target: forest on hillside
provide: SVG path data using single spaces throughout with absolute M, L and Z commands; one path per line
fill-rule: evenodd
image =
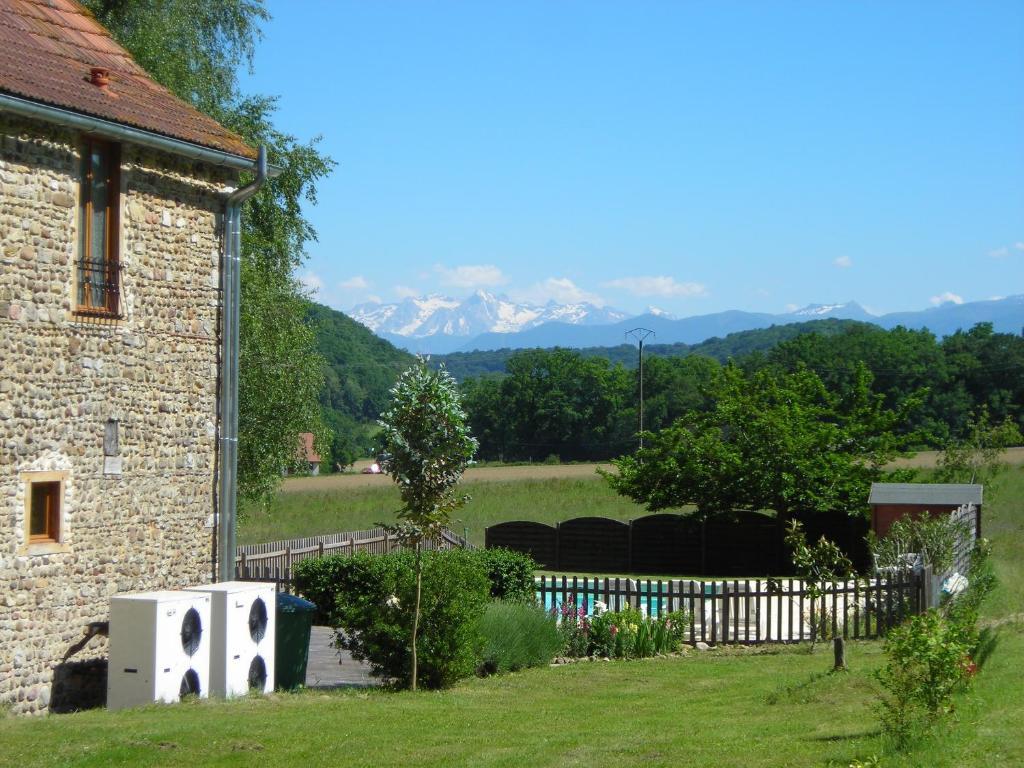
M 853 324 L 836 334 L 804 333 L 766 350 L 736 356 L 727 364 L 752 380 L 758 372 L 774 373 L 780 378 L 804 369 L 812 373 L 839 403 L 854 396 L 862 366 L 868 372 L 870 389 L 888 409 L 906 413 L 897 430 L 905 446 L 936 449 L 963 435 L 984 410 L 992 424 L 1009 419 L 1020 427 L 1024 413 L 1024 337 L 995 333 L 988 323 L 937 340 L 930 332 L 897 328 L 889 331 L 865 324 Z M 639 371 L 570 350 L 529 350 L 509 357 L 504 377 L 484 376 L 462 382 L 465 404 L 475 436 L 480 440 L 479 460 L 604 460 L 632 452 L 638 443 L 640 384 Z M 648 357 L 643 367 L 644 429 L 653 432 L 667 427 L 686 413 L 711 409 L 724 364 L 702 353 L 682 357 Z
M 360 457 L 373 453 L 374 422 L 387 405 L 390 390 L 400 373 L 412 364 L 414 356 L 395 347 L 343 313 L 312 302 L 306 318 L 315 330 L 318 350 L 325 360 L 325 383 L 319 397 L 325 423 L 331 431 L 330 460 L 323 463 L 325 469 L 336 464 L 346 465 Z
M 868 324 L 852 320 L 825 319 L 795 323 L 776 325 L 766 328 L 733 333 L 723 337 L 713 337 L 697 344 L 674 343 L 670 344 L 659 344 L 654 341 L 644 344 L 644 357 L 682 357 L 690 355 L 704 355 L 722 362 L 757 351 L 769 350 L 782 342 L 812 332 L 827 336 L 836 335 L 851 327 Z M 435 355 L 431 357 L 430 364 L 436 367 L 443 365 L 458 382 L 491 374 L 499 376 L 505 374 L 508 360 L 525 351 L 521 349 L 504 348 L 497 350 L 482 350 Z M 577 350 L 585 358 L 603 358 L 614 364 L 620 364 L 627 368 L 635 368 L 638 364 L 638 351 L 636 345 L 624 343 L 613 347 L 588 347 Z
M 907 415 L 899 430 L 906 444 L 932 449 L 962 435 L 984 408 L 993 424 L 1009 419 L 1024 427 L 1024 337 L 994 332 L 988 323 L 939 339 L 926 330 L 888 329 L 854 321 L 822 320 L 737 333 L 693 345 L 645 345 L 643 376 L 645 431 L 659 431 L 689 412 L 710 410 L 724 364 L 733 366 L 749 377 L 764 370 L 782 375 L 807 368 L 840 400 L 853 394 L 861 364 L 869 371 L 871 389 L 889 409 L 904 409 Z M 480 442 L 478 460 L 604 460 L 632 452 L 638 443 L 640 381 L 636 348 L 625 345 L 616 348 L 528 350 L 467 353 L 432 357 L 430 365 L 444 364 L 460 382 L 474 435 Z M 416 359 L 339 312 L 314 304 L 309 312 L 328 368 L 321 402 L 325 419 L 333 431 L 331 464 L 345 464 L 374 451 L 375 420 L 386 405 L 395 378 Z

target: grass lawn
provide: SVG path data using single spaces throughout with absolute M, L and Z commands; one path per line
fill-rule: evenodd
M 441 693 L 313 692 L 227 702 L 198 702 L 176 706 L 157 706 L 112 714 L 98 711 L 39 719 L 11 718 L 0 722 L 0 764 L 13 766 L 314 765 L 377 766 L 566 766 L 696 765 L 758 767 L 849 765 L 850 760 L 884 753 L 872 707 L 876 686 L 871 674 L 882 658 L 878 643 L 851 643 L 848 649 L 849 673 L 830 675 L 830 650 L 822 646 L 812 655 L 804 649 L 775 653 L 691 653 L 687 658 L 581 664 L 471 681 Z M 1004 766 L 1024 764 L 1024 693 L 1013 667 L 1024 655 L 1024 641 L 1019 628 L 1007 634 L 970 695 L 962 698 L 958 722 L 908 756 L 885 757 L 884 766 Z
M 934 734 L 903 755 L 888 753 L 872 712 L 878 689 L 872 675 L 883 659 L 880 643 L 851 643 L 848 648 L 849 673 L 827 674 L 832 658 L 828 647 L 700 652 L 691 651 L 687 657 L 629 662 L 595 662 L 467 681 L 441 693 L 308 692 L 226 702 L 197 702 L 114 713 L 95 711 L 42 718 L 0 718 L 0 766 L 329 765 L 364 766 L 565 766 L 703 765 L 727 767 L 848 766 L 852 760 L 881 755 L 883 768 L 1024 766 L 1024 614 L 1024 469 L 1015 469 L 986 497 L 985 528 L 993 541 L 1000 586 L 985 607 L 985 619 L 996 638 L 996 648 L 979 673 L 971 690 L 957 697 L 957 709 Z

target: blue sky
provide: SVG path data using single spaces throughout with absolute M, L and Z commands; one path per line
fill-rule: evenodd
M 321 134 L 323 149 L 339 164 L 307 212 L 318 232 L 303 277 L 326 303 L 345 310 L 361 302 L 434 292 L 462 298 L 477 287 L 531 301 L 586 299 L 636 313 L 652 305 L 683 316 L 734 308 L 782 313 L 789 306 L 857 300 L 875 312 L 921 308 L 945 298 L 968 301 L 1024 292 L 1024 2 L 525 2 L 268 1 L 271 15 L 251 73 L 241 78 L 244 90 L 281 96 L 277 125 L 304 140 Z

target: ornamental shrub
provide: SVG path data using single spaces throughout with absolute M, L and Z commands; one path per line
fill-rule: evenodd
M 996 579 L 989 557 L 991 544 L 985 539 L 979 539 L 976 543 L 971 555 L 970 565 L 967 576 L 969 586 L 961 593 L 950 597 L 943 607 L 945 613 L 950 623 L 960 635 L 961 640 L 969 646 L 972 654 L 976 651 L 979 641 L 978 621 L 981 604 L 996 586 Z
M 970 655 L 971 648 L 960 628 L 948 621 L 941 611 L 932 610 L 913 616 L 888 634 L 885 644 L 887 663 L 878 673 L 878 678 L 888 695 L 882 700 L 881 715 L 883 728 L 898 745 L 902 746 L 942 714 L 951 709 L 951 697 L 958 685 L 973 673 L 974 667 Z
M 878 538 L 872 531 L 868 535 L 868 544 L 877 566 L 881 568 L 897 568 L 905 565 L 902 556 L 911 553 L 919 554 L 925 564 L 931 565 L 935 573 L 947 572 L 953 565 L 956 542 L 970 533 L 965 523 L 953 521 L 950 517 L 934 518 L 923 516 L 919 517 L 904 517 L 895 521 L 884 538 Z
M 483 642 L 481 671 L 485 673 L 506 672 L 548 664 L 561 649 L 562 643 L 555 617 L 549 614 L 540 606 L 523 602 L 498 602 L 489 603 L 480 620 L 479 629 Z
M 293 574 L 297 591 L 319 607 L 314 622 L 320 625 L 337 626 L 334 608 L 339 591 L 359 590 L 367 585 L 363 582 L 374 569 L 365 562 L 365 558 L 410 558 L 414 555 L 403 550 L 385 555 L 371 555 L 361 552 L 354 555 L 331 555 L 301 561 L 293 566 Z M 535 599 L 534 572 L 538 566 L 530 555 L 502 548 L 465 550 L 468 557 L 476 558 L 487 574 L 490 594 L 494 599 L 532 603 Z
M 534 573 L 538 566 L 532 557 L 528 554 L 502 548 L 489 548 L 474 551 L 475 556 L 479 558 L 488 575 L 491 586 L 491 595 L 493 599 L 515 602 L 527 602 L 532 603 L 536 600 L 535 590 Z
M 320 605 L 320 614 L 338 630 L 337 644 L 371 665 L 372 672 L 401 688 L 409 685 L 412 669 L 409 641 L 414 618 L 415 596 L 414 553 L 403 551 L 380 555 L 358 553 L 352 556 L 335 556 L 297 563 L 295 578 L 298 591 Z M 490 583 L 479 558 L 465 549 L 423 553 L 422 613 L 419 634 L 418 678 L 424 687 L 441 688 L 475 672 L 484 641 L 479 632 L 479 620 L 489 600 Z

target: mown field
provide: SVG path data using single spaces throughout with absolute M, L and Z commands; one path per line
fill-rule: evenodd
M 577 516 L 594 515 L 626 520 L 648 514 L 644 507 L 617 495 L 597 473 L 598 468 L 611 469 L 610 465 L 569 464 L 565 465 L 520 465 L 472 467 L 464 475 L 463 488 L 472 499 L 458 514 L 452 527 L 458 533 L 468 532 L 471 543 L 482 545 L 486 526 L 510 520 L 527 520 L 551 523 Z M 388 476 L 352 473 L 286 479 L 271 505 L 265 508 L 244 504 L 238 535 L 239 543 L 254 543 L 369 528 L 383 522 L 393 522 L 399 499 L 396 487 Z M 938 454 L 933 451 L 920 453 L 911 458 L 898 460 L 895 465 L 926 470 L 935 466 Z M 1024 466 L 1024 448 L 1013 448 L 1005 453 L 1005 461 L 1014 466 Z
M 828 647 L 691 652 L 683 658 L 570 665 L 464 682 L 445 692 L 312 691 L 224 702 L 208 701 L 111 713 L 96 711 L 40 719 L 0 718 L 0 765 L 9 766 L 343 765 L 348 766 L 656 766 L 701 765 L 752 768 L 840 766 L 878 756 L 881 768 L 981 768 L 1024 765 L 1024 689 L 1020 675 L 1024 652 L 1024 468 L 1016 468 L 988 493 L 984 525 L 992 540 L 1000 585 L 985 607 L 985 620 L 997 640 L 972 689 L 957 696 L 955 713 L 905 755 L 890 752 L 874 717 L 878 690 L 873 674 L 883 660 L 880 643 L 851 643 L 848 650 L 849 673 L 827 674 L 832 658 Z
M 461 487 L 472 498 L 456 515 L 452 528 L 458 533 L 468 532 L 471 542 L 482 546 L 485 526 L 508 520 L 532 520 L 550 523 L 580 515 L 591 514 L 626 520 L 646 514 L 643 507 L 617 495 L 597 473 L 595 465 L 539 466 L 485 467 L 468 471 Z M 288 480 L 269 508 L 243 506 L 238 538 L 240 543 L 253 543 L 373 527 L 381 522 L 395 522 L 395 512 L 400 506 L 397 489 L 390 477 L 383 475 L 334 475 L 316 478 L 297 478 Z

